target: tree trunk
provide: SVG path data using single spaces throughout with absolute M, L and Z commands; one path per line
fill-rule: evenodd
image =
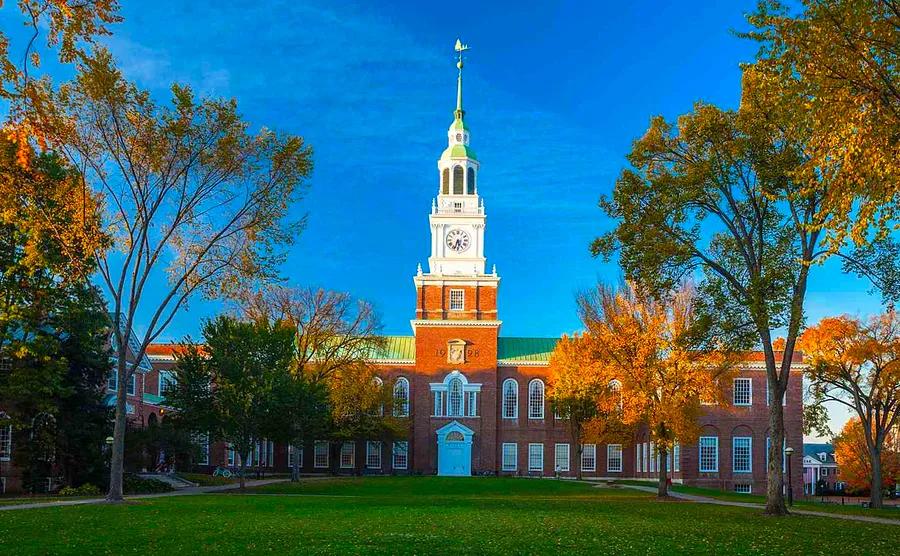
M 877 448 L 870 449 L 871 471 L 870 494 L 870 508 L 883 508 L 882 478 L 882 471 L 880 457 L 881 450 Z
M 117 362 L 116 373 L 117 377 L 116 400 L 116 406 L 114 424 L 113 443 L 111 447 L 109 488 L 107 496 L 107 500 L 111 502 L 119 502 L 123 500 L 124 441 L 127 423 L 126 400 L 127 363 L 126 361 L 125 342 L 120 342 L 117 351 Z
M 765 515 L 779 516 L 788 514 L 784 499 L 784 493 L 785 483 L 783 461 L 784 434 L 783 407 L 781 401 L 784 394 L 778 386 L 778 381 L 769 378 L 769 386 L 772 390 L 769 410 L 770 436 L 768 476 Z
M 668 451 L 666 446 L 657 448 L 659 460 L 659 464 L 658 468 L 659 472 L 658 488 L 658 492 L 657 496 L 660 498 L 664 498 L 668 497 L 668 479 L 667 456 Z
M 239 480 L 239 487 L 242 492 L 245 488 L 246 462 L 249 457 L 252 448 L 247 451 L 245 455 L 241 456 Z
M 300 474 L 299 457 L 298 449 L 295 445 L 292 451 L 291 470 L 291 482 L 298 482 Z

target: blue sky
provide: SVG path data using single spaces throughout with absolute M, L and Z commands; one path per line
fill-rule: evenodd
M 632 141 L 644 132 L 652 114 L 675 118 L 699 99 L 734 108 L 739 101 L 740 62 L 752 60 L 756 45 L 735 37 L 731 30 L 747 28 L 743 15 L 757 0 L 694 2 L 376 2 L 257 2 L 239 7 L 237 2 L 132 2 L 123 7 L 124 20 L 106 41 L 126 75 L 163 99 L 172 81 L 187 82 L 204 94 L 236 98 L 242 114 L 255 125 L 302 135 L 316 149 L 310 194 L 295 210 L 309 214 L 309 225 L 291 251 L 283 272 L 291 283 L 348 291 L 377 305 L 387 334 L 409 334 L 415 294 L 412 279 L 417 263 L 427 261 L 429 245 L 427 214 L 438 185 L 436 161 L 444 147 L 455 99 L 454 41 L 458 36 L 471 45 L 465 71 L 465 105 L 473 143 L 482 163 L 479 186 L 488 214 L 486 254 L 502 278 L 499 301 L 504 336 L 555 336 L 578 329 L 573 294 L 599 281 L 617 281 L 618 267 L 591 258 L 588 242 L 611 226 L 595 203 L 601 194 L 610 192 Z M 810 321 L 835 313 L 867 315 L 881 305 L 860 280 L 842 275 L 835 263 L 814 269 L 807 305 Z M 174 340 L 198 332 L 200 320 L 220 309 L 215 303 L 196 301 L 172 323 L 164 338 Z

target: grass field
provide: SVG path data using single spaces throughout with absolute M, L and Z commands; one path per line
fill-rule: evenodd
M 896 550 L 897 527 L 796 515 L 782 520 L 764 517 L 756 510 L 678 502 L 657 502 L 652 495 L 628 489 L 595 488 L 582 483 L 547 480 L 413 477 L 318 480 L 268 485 L 246 494 L 222 494 L 148 499 L 115 506 L 98 505 L 6 512 L 0 515 L 0 553 L 30 554 L 63 553 L 164 553 L 323 553 L 327 554 L 562 553 L 625 554 L 717 553 L 724 554 L 889 554 Z

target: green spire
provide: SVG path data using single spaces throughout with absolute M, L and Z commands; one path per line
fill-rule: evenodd
M 463 52 L 469 49 L 468 45 L 463 45 L 458 38 L 455 45 L 455 49 L 458 54 L 457 69 L 458 67 L 457 92 L 457 99 L 456 108 L 454 112 L 454 126 L 465 128 L 465 124 L 463 123 L 464 111 L 462 107 L 462 79 L 463 57 Z

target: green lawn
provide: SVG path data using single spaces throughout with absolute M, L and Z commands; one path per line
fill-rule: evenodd
M 860 504 L 842 505 L 831 503 L 824 503 L 812 500 L 794 500 L 794 507 L 798 509 L 849 515 L 860 515 L 900 520 L 900 508 L 893 508 L 873 509 L 863 508 Z M 765 496 L 742 494 L 712 489 L 675 484 L 669 487 L 676 492 L 712 498 L 719 500 L 765 504 Z M 656 482 L 624 480 L 619 482 L 623 484 L 634 484 L 656 488 Z
M 414 477 L 318 480 L 262 486 L 249 494 L 221 494 L 149 499 L 115 506 L 99 505 L 17 511 L 0 513 L 0 553 L 30 554 L 59 553 L 265 553 L 385 554 L 512 553 L 666 554 L 673 553 L 769 554 L 792 553 L 886 554 L 894 552 L 897 527 L 813 517 L 766 518 L 755 510 L 677 502 L 656 502 L 652 495 L 628 489 L 593 488 L 588 484 L 553 480 Z

